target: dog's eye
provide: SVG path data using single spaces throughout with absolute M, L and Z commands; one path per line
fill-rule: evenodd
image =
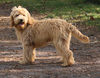
M 24 14 L 23 16 L 25 16 Z
M 14 16 L 16 17 L 20 15 L 18 14 L 16 15 Z

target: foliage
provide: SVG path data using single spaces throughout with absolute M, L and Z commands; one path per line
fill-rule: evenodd
M 100 0 L 86 0 L 86 2 L 92 2 L 90 3 L 100 4 Z
M 16 6 L 20 5 L 26 8 L 30 11 L 32 12 L 33 11 L 43 14 L 44 14 L 48 15 L 44 18 L 60 18 L 65 19 L 70 22 L 77 23 L 75 22 L 80 22 L 86 25 L 95 26 L 99 26 L 100 28 L 100 21 L 99 23 L 100 17 L 100 5 L 98 5 L 90 3 L 88 3 L 94 0 L 89 1 L 91 0 L 74 0 L 76 1 L 72 0 L 0 0 L 0 3 L 8 2 L 12 2 L 12 6 L 13 6 L 17 5 Z M 100 0 L 96 0 L 98 1 Z

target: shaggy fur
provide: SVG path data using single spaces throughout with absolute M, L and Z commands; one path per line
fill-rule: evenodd
M 29 64 L 33 62 L 34 60 L 35 62 L 35 48 L 36 48 L 47 45 L 50 42 L 54 45 L 58 53 L 62 58 L 62 60 L 63 64 L 61 65 L 66 66 L 71 65 L 75 63 L 72 51 L 70 49 L 70 43 L 71 37 L 72 35 L 79 40 L 84 43 L 88 43 L 89 42 L 89 38 L 81 33 L 76 27 L 71 24 L 66 22 L 65 20 L 59 19 L 52 19 L 38 20 L 34 20 L 31 16 L 29 12 L 24 8 L 20 6 L 16 7 L 15 6 L 12 10 L 11 15 L 11 26 L 15 27 L 16 33 L 18 38 L 22 43 L 24 51 L 23 54 L 24 52 L 23 56 L 23 60 L 19 63 L 24 64 Z

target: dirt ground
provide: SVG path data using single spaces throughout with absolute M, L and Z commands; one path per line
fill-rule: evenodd
M 56 55 L 56 51 L 54 47 L 49 45 L 49 46 L 37 49 L 36 54 L 37 52 L 37 58 L 34 64 L 32 65 L 22 65 L 17 62 L 22 58 L 22 46 L 17 39 L 15 34 L 15 30 L 14 29 L 10 27 L 10 18 L 9 20 L 10 9 L 11 7 L 7 5 L 6 4 L 4 8 L 3 5 L 0 5 L 0 78 L 100 78 L 100 31 L 97 30 L 97 28 L 93 27 L 82 26 L 78 25 L 79 30 L 90 37 L 91 41 L 91 43 L 89 44 L 83 44 L 76 40 L 77 39 L 72 38 L 71 45 L 71 50 L 73 51 L 76 63 L 72 66 L 68 67 L 62 67 L 60 62 L 59 61 L 60 58 Z M 40 19 L 41 17 L 42 16 L 33 14 L 34 17 Z

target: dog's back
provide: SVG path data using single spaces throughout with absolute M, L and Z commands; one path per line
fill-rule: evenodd
M 58 30 L 60 33 L 62 29 L 62 32 L 66 30 L 67 33 L 71 32 L 73 36 L 82 42 L 84 43 L 89 43 L 90 41 L 89 38 L 81 33 L 76 27 L 71 24 L 71 23 L 67 23 L 66 20 L 62 20 L 62 19 L 45 19 L 45 20 L 40 20 L 40 21 L 38 21 L 38 24 L 40 23 L 40 24 L 43 24 L 44 26 L 43 29 L 48 28 L 46 29 L 47 31 L 53 31 L 50 29 L 50 26 L 53 28 L 54 28 L 55 31 Z M 53 33 L 54 31 L 52 32 Z M 42 26 L 41 27 L 42 27 Z M 56 29 L 55 29 L 56 28 Z M 48 29 L 49 29 L 49 30 Z M 59 29 L 59 30 L 58 29 Z M 57 32 L 58 33 L 58 32 Z M 56 33 L 55 34 L 56 34 Z

